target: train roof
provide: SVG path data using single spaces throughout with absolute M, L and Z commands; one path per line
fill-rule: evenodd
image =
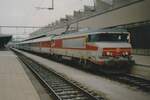
M 48 41 L 52 38 L 50 37 L 44 37 L 36 39 L 25 41 L 19 43 L 19 44 L 32 43 L 44 41 Z
M 65 38 L 70 37 L 79 36 L 92 34 L 105 33 L 129 33 L 127 30 L 118 28 L 112 28 L 110 29 L 101 29 L 93 30 L 81 31 L 72 33 L 68 33 L 60 35 L 57 36 L 56 34 L 56 36 L 54 35 L 49 36 L 45 37 L 37 38 L 38 39 L 33 39 L 25 41 L 20 42 L 19 44 L 32 43 L 45 41 L 49 41 L 53 38 L 55 37 L 55 39 Z
M 129 33 L 126 29 L 116 28 L 112 28 L 110 29 L 98 29 L 97 32 L 102 32 L 115 33 L 119 33 L 117 32 L 122 33 Z
M 57 36 L 56 39 L 63 38 L 70 38 L 71 37 L 82 36 L 95 34 L 106 33 L 111 33 L 109 34 L 113 33 L 116 34 L 121 33 L 126 34 L 130 33 L 125 29 L 116 28 L 112 28 L 110 29 L 101 29 L 93 30 L 81 31 L 72 33 L 64 34 Z

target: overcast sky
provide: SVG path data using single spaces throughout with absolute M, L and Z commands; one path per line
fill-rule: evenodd
M 51 5 L 52 0 L 0 0 L 0 25 L 20 26 L 44 26 L 56 21 L 63 17 L 65 17 L 66 14 L 73 14 L 73 11 L 76 10 L 83 10 L 83 6 L 86 5 L 90 5 L 92 6 L 94 0 L 54 0 L 54 10 L 39 10 L 35 8 L 38 7 L 51 7 L 52 3 Z M 25 34 L 30 33 L 36 29 L 16 29 L 0 28 L 0 33 L 7 34 Z M 113 1 L 111 0 L 102 0 L 105 1 Z
M 89 3 L 93 1 L 91 0 L 54 0 L 55 9 L 53 11 L 45 10 L 37 10 L 36 7 L 51 7 L 51 0 L 0 0 L 0 24 L 3 25 L 33 25 L 38 26 L 45 25 L 49 23 L 54 21 L 54 20 L 58 19 L 66 14 L 71 14 L 73 11 L 74 10 L 82 9 L 84 4 L 91 4 Z
M 51 0 L 0 0 L 0 25 L 14 25 L 21 26 L 19 25 L 26 26 L 44 26 L 51 23 L 52 22 L 59 19 L 67 14 L 73 14 L 73 11 L 76 10 L 83 9 L 83 5 L 91 5 L 93 4 L 93 0 L 54 0 L 54 10 L 48 11 L 50 10 L 37 10 L 36 7 L 51 7 Z M 18 30 L 23 30 L 21 29 L 9 29 L 9 31 L 5 28 L 3 28 L 1 29 L 3 33 L 11 33 L 10 31 L 15 32 L 13 31 L 17 31 L 17 34 L 21 32 Z M 28 31 L 30 30 L 26 30 L 24 31 Z

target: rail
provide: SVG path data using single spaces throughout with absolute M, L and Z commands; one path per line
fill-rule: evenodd
M 135 75 L 125 74 L 113 74 L 99 73 L 97 70 L 95 73 L 91 72 L 94 74 L 96 74 L 102 77 L 104 77 L 110 79 L 114 81 L 118 81 L 119 82 L 124 83 L 132 87 L 136 87 L 141 90 L 146 92 L 150 92 L 150 80 L 148 80 L 134 76 Z M 39 55 L 47 59 L 50 59 L 46 57 L 45 57 L 41 55 Z M 69 64 L 69 66 L 73 66 L 71 65 Z
M 108 78 L 121 82 L 125 83 L 129 85 L 137 88 L 146 92 L 150 92 L 150 80 L 148 80 L 141 78 L 128 74 L 123 74 L 119 75 L 114 75 L 108 76 Z

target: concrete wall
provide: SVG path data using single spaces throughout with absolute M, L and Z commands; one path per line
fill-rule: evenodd
M 102 11 L 109 8 L 111 5 L 108 4 L 103 1 L 99 0 L 96 0 L 96 6 L 95 4 L 96 8 L 97 9 L 98 9 Z
M 115 5 L 119 5 L 129 2 L 134 0 L 113 0 L 113 4 Z
M 128 31 L 132 34 L 130 35 L 131 37 L 131 43 L 133 48 L 136 49 L 137 49 L 136 52 L 133 53 L 141 54 L 150 55 L 150 50 L 149 52 L 150 48 L 150 45 L 147 43 L 150 43 L 150 24 L 148 25 L 144 25 L 128 28 L 127 27 Z
M 129 5 L 125 7 L 122 7 L 122 8 L 107 12 L 108 13 L 101 14 L 97 16 L 89 18 L 90 19 L 83 20 L 79 22 L 79 27 L 83 27 L 100 28 L 109 27 L 123 24 L 127 24 L 137 22 L 148 20 L 150 20 L 150 15 L 149 11 L 150 7 L 150 0 L 143 0 L 134 4 Z

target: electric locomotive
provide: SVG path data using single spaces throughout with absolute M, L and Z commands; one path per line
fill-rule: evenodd
M 18 43 L 19 46 L 16 46 L 19 48 L 30 51 L 35 52 L 47 54 L 60 60 L 61 60 L 65 59 L 71 61 L 69 62 L 74 62 L 78 63 L 84 67 L 90 69 L 94 70 L 98 70 L 106 72 L 120 73 L 129 71 L 132 65 L 133 61 L 131 56 L 131 52 L 132 48 L 130 42 L 130 33 L 123 29 L 99 29 L 101 30 L 87 31 L 85 32 L 81 31 L 75 33 L 63 34 L 56 36 L 52 36 L 44 37 L 37 39 L 35 39 Z

